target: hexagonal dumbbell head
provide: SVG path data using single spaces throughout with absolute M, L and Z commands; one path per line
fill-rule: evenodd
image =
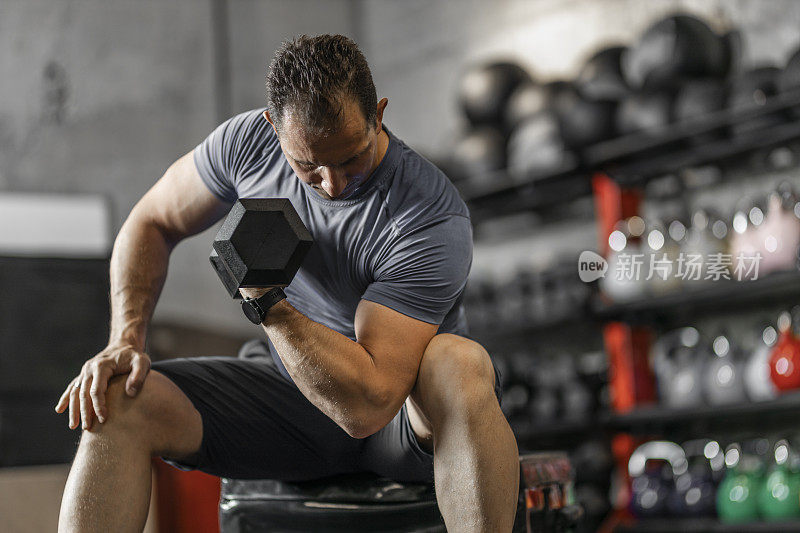
M 245 198 L 236 201 L 214 240 L 210 260 L 226 289 L 233 298 L 240 298 L 239 287 L 287 286 L 301 265 L 304 258 L 313 243 L 312 237 L 288 199 Z

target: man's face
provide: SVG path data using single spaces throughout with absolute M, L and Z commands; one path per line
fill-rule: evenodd
M 295 120 L 290 112 L 286 112 L 279 135 L 280 144 L 288 162 L 300 180 L 312 186 L 323 198 L 331 200 L 341 196 L 343 191 L 348 194 L 367 178 L 378 163 L 376 159 L 380 119 L 377 125 L 368 125 L 360 108 L 355 102 L 349 101 L 344 106 L 340 124 L 336 132 L 324 134 L 310 132 Z

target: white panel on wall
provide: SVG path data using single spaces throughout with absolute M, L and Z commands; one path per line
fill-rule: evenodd
M 49 195 L 18 193 L 5 193 L 0 190 L 0 255 L 50 257 L 104 258 L 110 256 L 111 246 L 110 216 L 106 198 L 92 195 Z

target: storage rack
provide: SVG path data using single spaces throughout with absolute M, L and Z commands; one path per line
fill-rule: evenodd
M 517 428 L 519 444 L 530 447 L 547 447 L 601 433 L 613 438 L 617 467 L 624 467 L 638 437 L 645 435 L 676 436 L 715 430 L 724 431 L 733 426 L 745 431 L 792 429 L 800 412 L 800 393 L 785 395 L 774 401 L 722 407 L 677 410 L 653 406 L 656 388 L 646 362 L 651 337 L 648 325 L 678 323 L 698 314 L 745 306 L 750 308 L 792 304 L 800 300 L 800 272 L 774 273 L 755 281 L 716 283 L 707 287 L 623 303 L 612 303 L 597 294 L 585 308 L 555 321 L 486 333 L 476 332 L 476 338 L 492 342 L 504 336 L 532 336 L 543 331 L 583 322 L 594 324 L 601 328 L 613 379 L 610 384 L 616 398 L 613 413 L 582 422 L 563 422 Z M 591 195 L 595 204 L 595 218 L 602 237 L 607 238 L 617 221 L 638 214 L 642 187 L 651 179 L 695 166 L 718 163 L 761 150 L 787 145 L 800 140 L 800 121 L 792 121 L 732 138 L 708 139 L 710 133 L 775 113 L 788 113 L 800 109 L 800 90 L 777 95 L 761 106 L 717 112 L 694 120 L 603 142 L 585 150 L 578 166 L 560 168 L 516 182 L 502 171 L 489 178 L 492 185 L 461 189 L 477 224 L 500 212 L 504 214 L 534 210 L 546 217 L 556 207 Z M 617 517 L 615 531 L 800 531 L 799 522 L 732 525 L 704 519 L 630 521 Z M 600 241 L 601 251 L 606 251 L 607 243 Z

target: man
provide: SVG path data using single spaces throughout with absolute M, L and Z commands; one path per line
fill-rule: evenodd
M 378 101 L 367 62 L 355 44 L 346 37 L 325 35 L 286 42 L 273 59 L 267 80 L 268 108 L 241 114 L 222 124 L 198 147 L 175 162 L 135 206 L 116 238 L 111 263 L 111 333 L 108 347 L 86 362 L 55 407 L 60 413 L 69 408 L 69 427 L 83 426 L 81 441 L 67 483 L 60 514 L 60 531 L 139 531 L 145 523 L 149 498 L 151 457 L 160 456 L 177 466 L 235 478 L 311 479 L 344 472 L 370 471 L 402 481 L 435 481 L 438 503 L 449 531 L 510 531 L 518 489 L 518 452 L 514 437 L 500 409 L 498 379 L 486 351 L 466 337 L 461 297 L 471 262 L 472 244 L 468 211 L 446 176 L 391 134 L 381 123 L 387 99 Z M 190 358 L 151 363 L 144 351 L 147 325 L 165 279 L 170 252 L 180 240 L 208 228 L 225 215 L 237 197 L 289 197 L 316 241 L 286 293 L 270 288 L 242 290 L 244 297 L 270 299 L 261 324 L 268 343 L 250 348 L 269 351 L 274 359 Z

